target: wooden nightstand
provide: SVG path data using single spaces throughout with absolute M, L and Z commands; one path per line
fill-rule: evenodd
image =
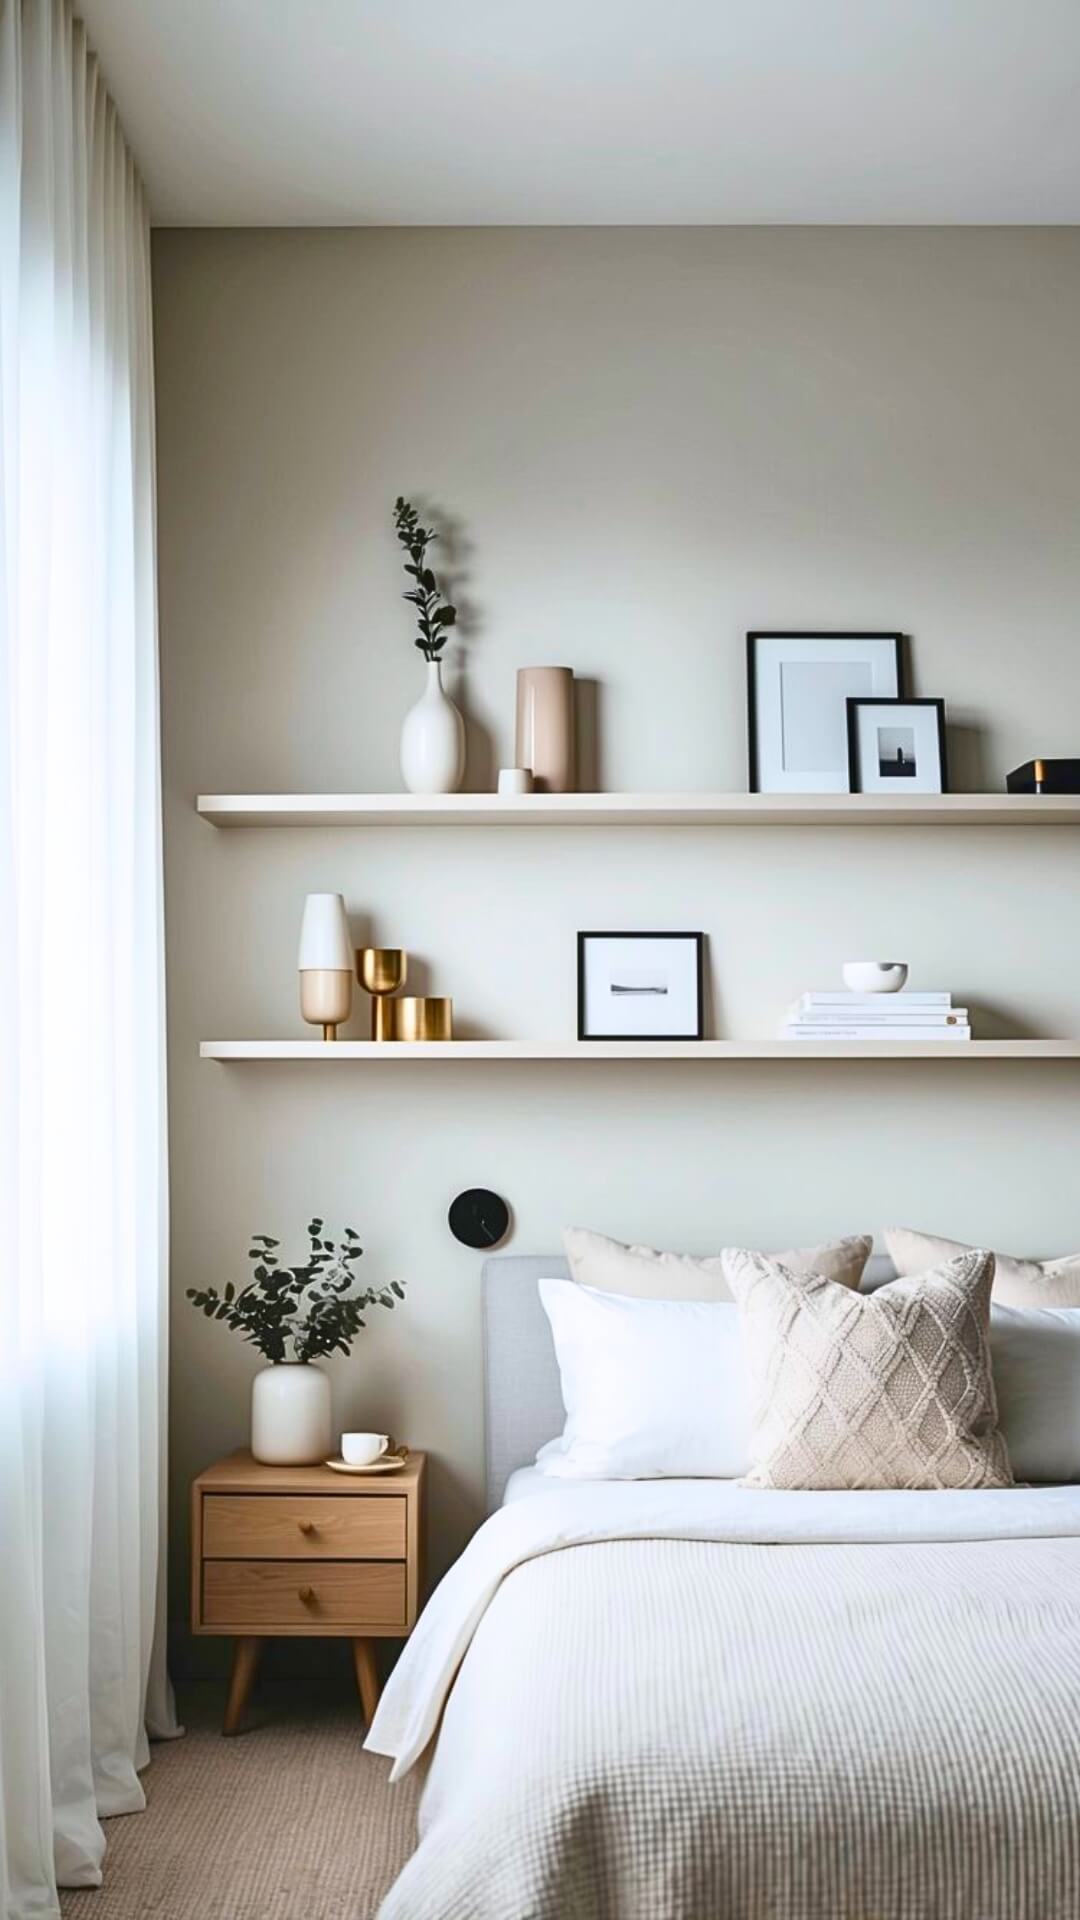
M 234 1636 L 232 1675 L 223 1729 L 227 1735 L 238 1731 L 253 1684 L 264 1639 L 277 1636 L 345 1636 L 352 1640 L 357 1681 L 365 1719 L 370 1722 L 380 1697 L 373 1642 L 380 1637 L 405 1637 L 415 1623 L 420 1589 L 421 1529 L 425 1454 L 411 1452 L 399 1473 L 350 1476 L 324 1467 L 271 1467 L 259 1463 L 243 1450 L 206 1469 L 193 1484 L 192 1549 L 192 1628 L 195 1634 Z

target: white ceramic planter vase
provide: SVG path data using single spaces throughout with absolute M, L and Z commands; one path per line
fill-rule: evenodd
M 265 1464 L 294 1465 L 313 1464 L 330 1456 L 332 1433 L 331 1385 L 328 1375 L 311 1363 L 285 1362 L 264 1367 L 254 1378 L 252 1393 L 251 1449 L 255 1458 Z
M 422 698 L 406 713 L 401 736 L 400 759 L 402 775 L 407 790 L 414 793 L 450 793 L 458 790 L 465 771 L 465 730 L 461 714 L 445 692 L 441 680 L 441 663 L 431 660 L 427 665 L 427 683 Z

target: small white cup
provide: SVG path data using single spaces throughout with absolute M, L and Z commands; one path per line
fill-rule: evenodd
M 501 794 L 513 794 L 520 795 L 532 793 L 533 777 L 530 770 L 519 768 L 500 768 L 498 774 L 497 790 Z
M 371 1432 L 348 1432 L 341 1435 L 341 1447 L 342 1457 L 346 1464 L 357 1466 L 371 1465 L 385 1454 L 390 1444 L 390 1436 Z

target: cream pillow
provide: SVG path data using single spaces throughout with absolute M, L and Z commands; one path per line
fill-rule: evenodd
M 1080 1253 L 1043 1261 L 995 1253 L 994 1304 L 1012 1308 L 1080 1308 Z M 969 1250 L 963 1243 L 905 1228 L 886 1227 L 883 1233 L 889 1255 L 901 1276 L 914 1276 L 943 1261 Z
M 858 1294 L 817 1275 L 803 1276 L 756 1252 L 734 1251 L 725 1256 L 725 1270 L 739 1307 L 752 1404 L 751 1467 L 744 1486 L 793 1489 L 1002 1488 L 1014 1484 L 1006 1447 L 998 1428 L 989 1339 L 989 1307 L 994 1268 L 993 1254 L 973 1249 L 915 1279 L 898 1279 L 867 1295 Z
M 723 1255 L 696 1257 L 658 1251 L 645 1246 L 627 1245 L 588 1230 L 568 1227 L 563 1237 L 572 1277 L 580 1285 L 633 1298 L 692 1301 L 730 1301 L 732 1296 L 724 1277 Z M 831 1242 L 820 1247 L 788 1251 L 772 1257 L 797 1272 L 817 1272 L 847 1288 L 858 1289 L 872 1246 L 872 1236 L 858 1236 Z

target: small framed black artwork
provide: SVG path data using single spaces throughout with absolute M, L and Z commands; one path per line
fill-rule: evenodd
M 648 932 L 590 931 L 577 933 L 578 1040 L 625 1041 L 702 1040 L 703 1032 L 704 935 L 700 932 Z
M 945 707 L 943 699 L 879 699 L 849 698 L 846 703 L 850 785 L 852 793 L 881 794 L 940 794 L 948 791 Z
M 896 698 L 902 695 L 902 636 L 898 633 L 830 633 L 750 632 L 747 636 L 747 672 L 750 792 L 768 793 L 841 793 L 849 791 L 845 702 L 852 697 Z

